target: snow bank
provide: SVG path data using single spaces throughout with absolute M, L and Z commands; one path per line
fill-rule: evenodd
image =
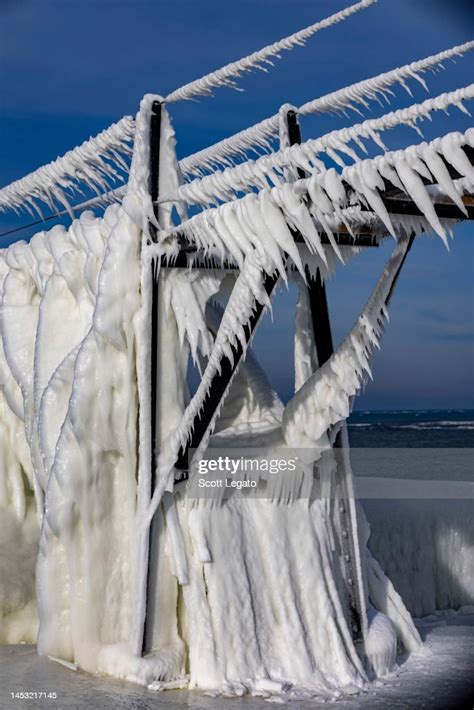
M 38 621 L 35 587 L 35 568 L 38 549 L 39 532 L 33 505 L 21 522 L 10 509 L 0 509 L 0 644 L 17 644 L 21 642 L 36 643 Z
M 474 570 L 473 561 L 474 529 L 474 504 L 472 500 L 382 500 L 362 501 L 371 529 L 369 546 L 373 554 L 400 594 L 409 611 L 416 617 L 426 616 L 442 609 L 453 609 L 474 604 Z

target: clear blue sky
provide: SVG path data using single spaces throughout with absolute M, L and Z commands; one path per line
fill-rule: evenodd
M 0 7 L 0 184 L 8 183 L 62 153 L 127 113 L 135 113 L 142 94 L 149 92 L 166 93 L 184 83 L 346 6 L 338 0 L 240 0 L 236 2 L 209 0 L 2 0 Z M 474 34 L 474 4 L 469 0 L 379 0 L 378 4 L 311 38 L 306 47 L 287 54 L 267 76 L 259 72 L 242 80 L 245 94 L 220 89 L 215 98 L 172 106 L 181 157 L 275 112 L 284 100 L 296 104 L 361 79 L 471 39 Z M 359 401 L 359 408 L 403 408 L 474 407 L 473 285 L 474 227 L 461 225 L 448 255 L 439 239 L 419 238 L 403 272 L 391 310 L 391 322 L 375 364 L 375 378 Z M 380 250 L 369 250 L 348 268 L 340 271 L 328 286 L 336 342 L 341 338 L 360 310 L 392 245 L 388 244 Z M 285 396 L 293 386 L 291 370 L 293 295 L 282 295 L 276 301 L 273 328 L 265 322 L 255 344 L 266 368 Z M 432 95 L 471 83 L 473 75 L 473 56 L 468 56 L 428 79 Z M 440 115 L 422 126 L 427 139 L 451 130 L 465 130 L 473 122 L 453 108 L 450 116 Z M 323 116 L 303 122 L 303 133 L 308 137 L 348 123 L 347 119 Z M 386 132 L 386 142 L 391 149 L 420 140 L 412 130 Z M 411 104 L 411 99 L 398 88 L 393 108 Z M 1 216 L 0 231 L 19 224 L 18 219 Z M 427 94 L 413 81 L 415 100 L 423 100 Z

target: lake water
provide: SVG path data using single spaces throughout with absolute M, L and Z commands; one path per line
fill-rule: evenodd
M 354 412 L 348 422 L 348 428 L 351 447 L 368 448 L 474 448 L 474 410 L 448 409 L 450 410 L 422 410 Z

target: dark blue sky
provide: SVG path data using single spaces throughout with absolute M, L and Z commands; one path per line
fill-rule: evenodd
M 0 185 L 16 179 L 109 125 L 126 113 L 135 113 L 141 96 L 149 91 L 165 94 L 180 85 L 344 7 L 345 3 L 333 0 L 241 0 L 237 2 L 177 0 L 2 0 L 0 7 Z M 221 89 L 214 98 L 172 106 L 181 157 L 275 112 L 283 101 L 297 104 L 345 85 L 471 39 L 474 32 L 474 12 L 471 0 L 379 0 L 378 4 L 313 37 L 304 48 L 286 54 L 272 71 L 247 76 L 241 83 L 246 93 Z M 359 408 L 401 408 L 474 407 L 474 359 L 472 270 L 474 259 L 474 236 L 471 224 L 459 227 L 449 255 L 438 238 L 419 237 L 411 253 L 391 307 L 391 323 L 375 362 L 374 379 L 360 400 Z M 361 309 L 392 245 L 381 248 L 367 251 L 347 269 L 340 270 L 328 286 L 336 342 L 340 340 Z M 294 298 L 290 293 L 277 298 L 272 329 L 266 321 L 255 347 L 280 391 L 287 396 L 291 389 L 292 310 Z M 471 83 L 473 74 L 473 56 L 468 56 L 428 79 L 432 95 Z M 435 115 L 433 122 L 422 124 L 427 139 L 451 130 L 465 130 L 473 121 L 453 109 L 449 115 Z M 304 135 L 308 137 L 347 124 L 347 119 L 322 116 L 302 122 Z M 420 139 L 407 128 L 386 133 L 386 143 L 393 149 Z M 411 98 L 397 88 L 393 108 L 411 104 Z M 17 219 L 0 217 L 0 232 L 20 223 Z M 416 101 L 427 97 L 421 86 L 411 83 Z

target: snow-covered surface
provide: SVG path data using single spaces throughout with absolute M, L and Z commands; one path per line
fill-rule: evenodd
M 468 605 L 474 605 L 474 498 L 463 499 L 415 500 L 364 500 L 363 505 L 371 527 L 369 547 L 403 599 L 411 613 L 417 617 L 433 614 L 438 609 L 455 609 Z M 425 488 L 429 491 L 431 482 L 424 481 Z
M 25 645 L 0 647 L 0 704 L 21 709 L 45 710 L 55 703 L 65 710 L 90 707 L 99 707 L 104 710 L 125 710 L 132 707 L 139 707 L 143 710 L 153 710 L 157 708 L 188 708 L 192 710 L 222 710 L 225 699 L 195 691 L 173 689 L 173 684 L 164 692 L 158 692 L 168 687 L 165 683 L 156 685 L 151 689 L 102 677 L 97 677 L 70 670 L 37 655 L 34 647 Z M 472 668 L 474 664 L 474 613 L 440 615 L 422 620 L 419 625 L 424 642 L 424 653 L 404 659 L 398 672 L 372 685 L 367 691 L 345 698 L 337 699 L 335 707 L 347 710 L 392 710 L 398 708 L 417 710 L 424 707 L 434 710 L 470 707 L 472 703 Z M 240 710 L 267 710 L 269 701 L 261 697 L 231 699 L 231 707 Z M 41 691 L 57 692 L 57 700 L 45 699 L 30 700 L 12 699 L 10 693 L 19 691 L 32 692 Z M 321 697 L 298 701 L 294 706 L 300 710 L 318 710 L 328 707 L 327 699 Z M 279 697 L 269 697 L 278 703 Z

